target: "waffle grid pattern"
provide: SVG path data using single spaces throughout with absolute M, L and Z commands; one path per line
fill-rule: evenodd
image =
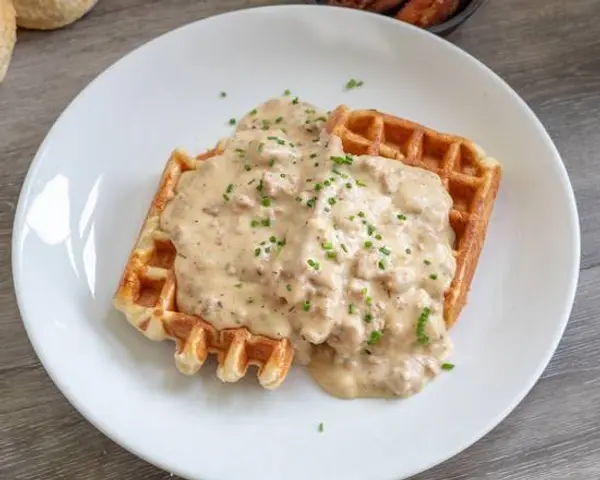
M 341 138 L 346 153 L 357 155 L 376 155 L 398 160 L 410 166 L 419 167 L 438 174 L 453 200 L 453 207 L 448 218 L 456 236 L 454 252 L 457 262 L 457 267 L 454 279 L 445 295 L 444 316 L 446 324 L 450 327 L 455 323 L 467 300 L 468 293 L 483 244 L 501 176 L 501 166 L 497 161 L 487 156 L 480 147 L 461 137 L 440 133 L 413 122 L 373 110 L 352 110 L 342 105 L 333 111 L 325 127 L 330 133 Z
M 159 341 L 170 339 L 176 343 L 175 361 L 178 369 L 185 374 L 193 374 L 197 372 L 210 354 L 216 355 L 218 363 L 217 375 L 223 382 L 236 382 L 245 375 L 249 365 L 258 366 L 258 380 L 263 387 L 270 389 L 278 387 L 285 378 L 293 359 L 294 352 L 289 340 L 277 340 L 252 334 L 245 328 L 218 330 L 197 316 L 188 315 L 178 310 L 176 302 L 176 283 L 174 269 L 176 251 L 167 234 L 159 229 L 160 216 L 168 201 L 174 196 L 177 183 L 182 173 L 196 168 L 197 162 L 216 154 L 214 150 L 194 159 L 175 149 L 167 163 L 157 190 L 137 241 L 130 255 L 114 299 L 115 307 L 124 313 L 130 323 L 151 340 Z

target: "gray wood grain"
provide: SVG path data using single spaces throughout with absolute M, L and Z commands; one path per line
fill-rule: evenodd
M 582 256 L 580 284 L 572 317 L 558 351 L 538 384 L 517 409 L 491 433 L 458 456 L 424 474 L 416 476 L 414 480 L 490 479 L 495 480 L 600 480 L 600 240 L 600 78 L 600 0 L 490 0 L 466 25 L 449 38 L 499 73 L 530 104 L 547 127 L 562 154 L 576 192 L 582 226 Z M 95 9 L 74 26 L 53 32 L 20 31 L 16 51 L 6 79 L 0 89 L 0 264 L 5 265 L 0 277 L 0 479 L 165 479 L 173 477 L 132 456 L 96 430 L 71 407 L 46 375 L 28 341 L 15 303 L 10 272 L 10 237 L 16 201 L 27 168 L 43 136 L 67 103 L 95 76 L 128 51 L 158 35 L 196 19 L 234 9 L 271 3 L 302 3 L 250 0 L 101 0 Z

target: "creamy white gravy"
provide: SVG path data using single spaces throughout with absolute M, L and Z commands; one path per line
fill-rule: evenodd
M 246 115 L 240 122 L 233 136 L 221 142 L 223 153 L 200 163 L 198 170 L 185 173 L 177 186 L 176 196 L 169 202 L 161 218 L 161 225 L 176 246 L 175 273 L 178 285 L 177 302 L 182 311 L 200 316 L 219 329 L 246 326 L 251 332 L 275 338 L 289 338 L 297 349 L 296 359 L 309 365 L 310 372 L 326 391 L 340 397 L 383 396 L 408 396 L 420 390 L 435 375 L 452 348 L 443 319 L 443 296 L 455 273 L 455 260 L 451 251 L 455 235 L 447 220 L 452 201 L 437 175 L 381 157 L 345 155 L 340 139 L 323 131 L 327 114 L 291 96 L 272 99 Z

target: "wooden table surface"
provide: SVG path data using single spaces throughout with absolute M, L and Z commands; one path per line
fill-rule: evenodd
M 495 480 L 600 479 L 600 184 L 600 0 L 490 0 L 473 18 L 449 38 L 499 73 L 530 104 L 546 126 L 564 158 L 577 197 L 582 229 L 582 260 L 578 294 L 566 334 L 543 377 L 518 408 L 489 435 L 449 461 L 413 479 L 418 480 L 490 479 Z M 104 436 L 75 411 L 50 380 L 33 351 L 25 333 L 15 301 L 9 264 L 12 223 L 18 194 L 28 166 L 47 130 L 67 104 L 89 81 L 124 54 L 156 36 L 191 21 L 230 10 L 259 5 L 290 2 L 247 0 L 101 0 L 92 12 L 71 27 L 52 32 L 20 31 L 14 57 L 5 82 L 0 87 L 0 258 L 4 268 L 0 274 L 0 479 L 159 479 L 172 477 L 133 456 Z

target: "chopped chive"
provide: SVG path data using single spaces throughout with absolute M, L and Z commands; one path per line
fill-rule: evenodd
M 256 115 L 257 113 L 257 109 L 252 109 L 249 113 L 252 115 Z
M 346 90 L 350 90 L 361 87 L 365 83 L 361 80 L 351 79 L 346 83 L 345 88 Z
M 397 219 L 403 221 L 407 219 L 406 215 L 402 214 L 397 214 Z
M 263 119 L 262 122 L 262 130 L 268 130 L 270 127 L 271 126 L 269 121 L 265 119 Z
M 251 170 L 251 166 L 249 164 L 245 164 L 244 167 L 244 168 L 246 171 L 250 171 Z
M 301 202 L 302 200 L 302 198 L 301 197 L 297 197 L 295 198 L 296 202 Z
M 405 251 L 406 254 L 410 254 L 412 253 L 412 249 L 410 248 L 406 248 Z
M 284 96 L 288 96 L 291 95 L 291 91 L 288 89 L 287 88 L 284 92 Z
M 281 123 L 279 122 L 283 121 L 283 117 L 280 116 L 275 119 L 275 123 Z
M 373 319 L 373 315 L 370 313 L 366 313 L 364 317 L 364 321 L 367 323 L 372 323 Z
M 336 199 L 334 197 L 330 197 L 329 199 L 328 197 L 328 203 L 333 206 L 334 205 L 337 203 Z
M 450 371 L 454 369 L 455 367 L 455 365 L 451 363 L 446 363 L 446 362 L 441 365 L 441 369 L 446 371 Z
M 375 330 L 371 332 L 371 334 L 370 338 L 367 343 L 370 345 L 373 345 L 377 343 L 383 336 L 383 332 L 378 330 Z
M 361 288 L 361 293 L 362 295 L 366 295 L 368 292 L 367 288 L 363 288 L 362 290 Z
M 423 345 L 429 344 L 429 339 L 425 332 L 426 325 L 429 319 L 431 313 L 431 309 L 429 307 L 425 307 L 419 317 L 417 321 L 416 333 L 418 342 Z
M 262 226 L 269 227 L 271 224 L 271 222 L 269 218 L 266 218 L 261 221 Z
M 241 288 L 242 286 L 242 284 L 240 283 L 238 283 L 234 285 L 236 288 Z
M 342 174 L 338 169 L 334 168 L 333 167 L 332 172 L 340 176 L 342 176 Z
M 322 421 L 320 424 L 319 422 L 318 429 L 319 433 L 322 433 L 324 430 L 324 425 Z
M 306 204 L 309 208 L 314 208 L 315 204 L 315 199 L 313 198 L 311 199 L 309 199 Z
M 331 181 L 329 180 L 325 180 L 324 183 L 324 185 L 329 186 L 331 185 Z
M 345 244 L 341 244 L 341 247 L 343 251 L 347 253 L 348 251 L 348 250 Z
M 294 97 L 293 101 L 292 99 L 292 104 L 296 105 L 297 104 L 299 103 L 299 99 L 298 97 Z
M 341 156 L 332 156 L 331 155 L 330 160 L 339 165 L 344 165 L 344 164 L 348 165 L 352 165 L 353 161 L 352 157 L 348 155 L 347 155 L 343 157 Z
M 336 260 L 337 258 L 337 253 L 333 251 L 328 251 L 326 254 L 327 258 L 332 260 Z
M 258 146 L 258 152 L 261 153 L 263 151 L 264 147 L 264 142 L 260 142 Z
M 375 231 L 375 227 L 373 225 L 369 224 L 367 227 L 367 232 L 369 236 L 372 236 Z
M 320 191 L 323 187 L 320 183 L 316 183 L 314 187 L 315 191 Z
M 231 193 L 233 190 L 234 189 L 234 185 L 233 184 L 229 184 L 226 190 L 226 193 Z
M 229 121 L 229 125 L 235 125 L 237 122 L 235 118 L 231 118 Z
M 348 312 L 349 314 L 353 314 L 356 313 L 356 307 L 355 305 L 351 303 L 348 307 Z
M 228 95 L 227 94 L 225 91 L 221 91 L 220 93 L 220 97 L 223 98 L 224 98 Z
M 257 257 L 259 256 L 261 252 L 261 248 L 259 247 L 257 247 L 254 252 L 256 258 Z
M 270 237 L 269 240 L 272 243 L 276 243 L 277 241 L 276 235 L 275 237 L 274 235 Z
M 373 302 L 373 298 L 371 296 L 367 296 L 365 300 L 366 305 L 371 306 Z
M 366 183 L 363 182 L 357 179 L 356 178 L 356 182 L 357 186 L 361 187 L 365 187 L 367 186 Z
M 384 260 L 380 260 L 378 263 L 378 266 L 380 270 L 385 270 L 385 262 Z
M 251 297 L 250 296 L 247 300 L 247 303 L 250 304 L 254 303 L 254 299 Z
M 426 265 L 431 265 L 431 261 L 427 259 L 424 259 L 423 262 Z
M 258 227 L 260 223 L 258 220 L 254 219 L 250 222 L 251 227 Z
M 348 181 L 345 185 L 347 189 L 351 189 L 352 188 L 352 184 L 349 182 Z
M 286 287 L 287 291 L 290 292 L 292 291 L 292 288 L 290 284 L 287 284 Z
M 382 241 L 380 240 L 382 240 L 382 236 L 380 234 L 376 234 L 375 236 L 376 240 Z
M 326 241 L 322 243 L 322 248 L 326 250 L 331 250 L 333 248 L 333 244 L 331 242 L 327 241 Z
M 366 247 L 367 249 L 372 248 L 373 244 L 373 242 L 371 241 L 365 241 L 363 245 L 365 249 Z
M 223 197 L 226 202 L 230 200 L 230 197 L 226 194 L 224 192 Z
M 391 250 L 384 246 L 385 247 L 381 247 L 379 250 L 381 253 L 387 256 L 388 255 L 390 255 L 391 251 Z
M 355 216 L 353 215 L 349 217 L 349 220 L 352 221 L 355 219 Z
M 430 274 L 429 277 L 430 279 L 435 280 L 438 278 L 437 274 Z
M 359 217 L 363 218 L 365 217 L 365 213 L 363 211 L 359 211 L 358 214 Z
M 312 153 L 310 156 L 311 159 L 313 159 L 317 157 L 317 154 L 316 153 Z
M 272 167 L 274 166 L 275 162 L 275 158 L 271 158 L 269 162 L 269 166 Z
M 313 268 L 315 270 L 319 270 L 320 268 L 320 264 L 314 260 L 312 259 L 308 259 L 307 262 L 307 264 Z
M 308 312 L 311 308 L 311 302 L 309 301 L 304 301 L 302 307 L 303 311 Z
M 314 165 L 316 167 L 318 167 L 320 165 L 319 162 L 315 162 Z

